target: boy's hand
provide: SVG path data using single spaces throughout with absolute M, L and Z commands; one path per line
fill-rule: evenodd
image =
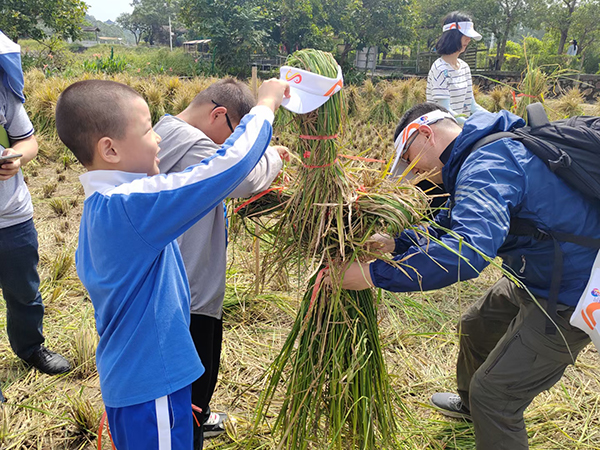
M 395 249 L 395 240 L 387 235 L 381 234 L 375 234 L 366 241 L 365 245 L 368 251 L 376 255 L 381 256 L 388 253 L 392 253 Z
M 269 107 L 274 113 L 279 107 L 284 97 L 288 98 L 290 95 L 290 91 L 288 82 L 277 79 L 271 79 L 262 83 L 259 89 L 257 105 L 263 105 Z
M 21 157 L 13 160 L 7 161 L 1 164 L 0 165 L 0 181 L 5 181 L 11 178 L 17 174 L 21 166 Z M 0 150 L 0 154 L 4 156 L 14 154 L 18 154 L 18 152 L 11 148 L 6 148 L 2 154 Z
M 282 161 L 290 162 L 290 157 L 289 150 L 286 146 L 277 145 L 271 147 L 276 150 L 278 153 Z
M 367 263 L 354 262 L 345 269 L 341 288 L 348 290 L 362 290 L 374 287 L 370 273 L 370 265 Z M 332 281 L 328 270 L 324 279 L 323 283 L 327 285 L 331 285 Z

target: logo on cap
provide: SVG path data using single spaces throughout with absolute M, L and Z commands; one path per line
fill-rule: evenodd
M 286 81 L 292 81 L 298 84 L 302 82 L 302 75 L 299 73 L 294 73 L 290 75 L 290 73 L 293 71 L 289 70 L 288 71 L 285 76 Z

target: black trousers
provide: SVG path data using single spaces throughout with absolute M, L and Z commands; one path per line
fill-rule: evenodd
M 210 410 L 209 405 L 217 383 L 220 361 L 223 332 L 223 324 L 222 320 L 208 316 L 197 314 L 191 314 L 191 320 L 190 331 L 198 354 L 205 369 L 204 374 L 192 384 L 192 404 L 202 409 L 203 414 L 194 413 L 201 426 L 197 426 L 196 421 L 194 421 L 194 450 L 198 450 L 202 449 L 203 443 L 203 430 L 202 426 L 208 418 L 210 414 Z

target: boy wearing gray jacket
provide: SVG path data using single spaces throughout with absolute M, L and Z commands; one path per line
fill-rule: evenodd
M 198 353 L 206 371 L 192 386 L 192 403 L 203 410 L 199 418 L 200 427 L 194 426 L 194 450 L 202 449 L 204 437 L 211 437 L 224 432 L 223 422 L 227 415 L 211 413 L 209 404 L 216 385 L 220 360 L 222 336 L 222 309 L 225 291 L 227 232 L 225 206 L 221 203 L 180 237 L 178 241 L 188 277 L 191 293 L 191 320 L 190 331 Z M 153 127 L 161 139 L 159 156 L 161 173 L 182 172 L 188 167 L 213 156 L 256 102 L 249 88 L 231 77 L 217 82 L 198 94 L 184 111 L 176 116 L 166 115 Z M 269 147 L 252 172 L 232 193 L 229 197 L 238 198 L 249 197 L 268 188 L 282 168 L 282 158 L 288 159 L 285 147 Z

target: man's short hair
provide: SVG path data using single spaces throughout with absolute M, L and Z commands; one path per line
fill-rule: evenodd
M 249 87 L 244 83 L 233 78 L 227 78 L 216 82 L 204 90 L 197 94 L 190 104 L 193 107 L 205 104 L 217 104 L 226 108 L 228 114 L 233 121 L 238 122 L 256 105 L 256 101 Z
M 448 55 L 458 52 L 462 47 L 462 38 L 463 34 L 456 28 L 443 32 L 436 45 L 436 50 L 439 55 Z M 458 22 L 473 22 L 470 16 L 462 12 L 454 11 L 445 16 L 443 20 L 443 25 Z
M 411 108 L 403 115 L 398 124 L 395 131 L 394 136 L 394 142 L 400 133 L 413 121 L 420 117 L 433 111 L 438 110 L 449 113 L 447 109 L 437 104 L 430 102 L 426 102 L 417 105 Z M 452 120 L 450 119 L 443 119 L 443 121 L 448 120 Z
M 124 138 L 129 123 L 128 110 L 131 99 L 143 97 L 129 86 L 117 82 L 106 80 L 83 80 L 70 85 L 59 97 L 56 107 L 56 127 L 60 139 L 73 153 L 83 166 L 89 166 L 93 163 L 95 146 L 102 137 L 110 137 L 116 139 Z

